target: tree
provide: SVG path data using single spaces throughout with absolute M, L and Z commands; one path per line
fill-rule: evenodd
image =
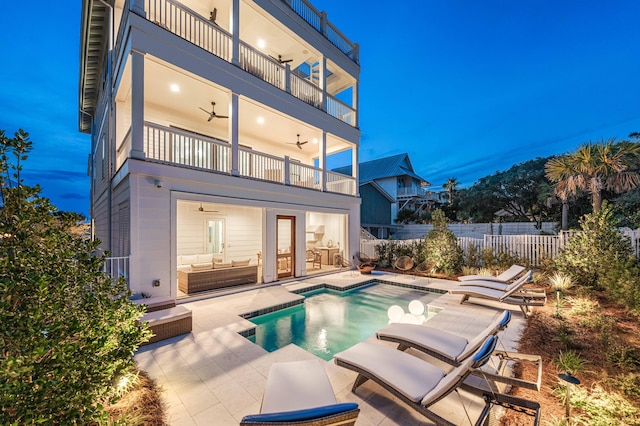
M 455 177 L 451 177 L 453 178 L 448 178 L 446 182 L 443 184 L 443 188 L 447 190 L 448 196 L 448 203 L 451 205 L 453 202 L 453 196 L 454 192 L 458 189 L 459 183 Z
M 580 145 L 575 152 L 551 159 L 545 164 L 545 172 L 548 179 L 556 184 L 556 193 L 562 199 L 566 199 L 570 195 L 574 195 L 582 190 L 592 195 L 593 212 L 598 211 L 602 205 L 602 190 L 608 190 L 615 193 L 620 193 L 636 187 L 640 182 L 640 175 L 637 169 L 637 165 L 640 158 L 640 143 L 634 143 L 626 141 L 616 142 L 612 139 L 600 143 L 594 143 L 590 142 Z
M 136 323 L 145 310 L 127 299 L 130 295 L 123 280 L 114 281 L 100 270 L 105 259 L 93 255 L 99 244 L 69 230 L 78 223 L 79 215 L 58 212 L 48 199 L 40 197 L 40 186 L 31 187 L 24 184 L 21 172 L 32 146 L 27 133 L 19 129 L 11 139 L 0 129 L 0 194 L 2 205 L 0 212 L 0 338 L 2 350 L 0 357 L 0 424 L 27 424 L 45 422 L 60 424 L 88 424 L 102 415 L 101 401 L 109 396 L 109 391 L 121 375 L 133 366 L 132 355 L 140 343 L 148 339 L 149 331 Z
M 502 209 L 515 220 L 524 221 L 535 221 L 539 229 L 542 222 L 554 213 L 554 208 L 550 201 L 553 195 L 553 190 L 544 175 L 544 165 L 548 159 L 544 158 L 537 158 L 513 166 L 505 171 L 481 178 L 471 187 L 460 192 L 458 199 L 460 207 L 460 215 L 475 221 L 492 222 L 496 212 Z

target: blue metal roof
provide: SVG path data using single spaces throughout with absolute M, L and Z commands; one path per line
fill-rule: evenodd
M 391 177 L 404 176 L 409 176 L 419 181 L 425 185 L 431 185 L 428 181 L 415 173 L 407 153 L 396 155 L 364 162 L 359 164 L 359 183 L 362 184 L 368 182 Z M 351 174 L 351 166 L 346 166 L 332 170 L 336 172 L 349 175 Z

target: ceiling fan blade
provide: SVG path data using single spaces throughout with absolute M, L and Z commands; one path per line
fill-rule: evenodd
M 301 142 L 297 142 L 301 145 L 308 143 L 308 141 L 303 141 Z
M 213 117 L 217 118 L 221 118 L 225 119 L 230 117 L 226 116 L 214 114 Z
M 199 109 L 207 113 L 208 114 L 209 114 L 211 113 L 207 110 L 201 107 L 198 107 Z
M 210 114 L 209 118 L 206 120 L 209 122 L 216 116 L 212 114 Z

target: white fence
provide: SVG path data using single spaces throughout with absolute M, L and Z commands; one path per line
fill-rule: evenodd
M 103 271 L 107 273 L 110 276 L 115 279 L 123 277 L 127 280 L 127 286 L 129 286 L 129 271 L 130 259 L 127 255 L 126 257 L 106 257 L 103 266 Z
M 550 234 L 556 234 L 558 227 L 556 222 L 543 222 L 540 229 L 535 229 L 535 222 L 510 222 L 508 223 L 473 223 L 469 224 L 457 223 L 448 224 L 448 228 L 458 237 L 469 237 L 481 239 L 486 235 L 520 235 L 529 234 L 534 235 L 542 232 Z M 425 224 L 409 224 L 404 226 L 395 234 L 395 239 L 412 239 L 421 238 L 431 230 L 434 226 Z
M 457 242 L 467 255 L 472 244 L 477 250 L 489 248 L 493 249 L 494 253 L 505 252 L 528 260 L 532 266 L 538 266 L 543 258 L 554 258 L 575 233 L 571 232 L 562 232 L 557 235 L 484 235 L 483 238 L 459 237 Z M 360 244 L 360 251 L 371 257 L 376 257 L 376 245 L 392 243 L 404 245 L 421 239 L 407 239 L 405 240 L 376 240 L 368 241 L 362 240 Z M 628 238 L 636 256 L 640 258 L 640 229 L 636 230 L 622 229 L 621 233 Z

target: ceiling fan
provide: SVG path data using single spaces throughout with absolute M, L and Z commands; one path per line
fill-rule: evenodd
M 199 212 L 213 213 L 217 213 L 220 211 L 214 210 L 205 210 L 201 202 L 200 205 L 197 210 Z
M 281 64 L 288 63 L 293 61 L 293 59 L 282 59 L 282 55 L 278 55 L 277 61 Z
M 215 102 L 212 101 L 211 103 L 212 107 L 211 112 L 210 112 L 205 109 L 201 107 L 198 108 L 200 109 L 210 115 L 207 121 L 211 121 L 214 118 L 230 118 L 227 116 L 215 114 Z
M 299 140 L 300 134 L 297 134 L 297 142 L 287 142 L 287 144 L 291 144 L 295 145 L 300 149 L 302 149 L 302 145 L 303 145 L 309 142 L 307 141 L 302 141 L 302 142 Z

